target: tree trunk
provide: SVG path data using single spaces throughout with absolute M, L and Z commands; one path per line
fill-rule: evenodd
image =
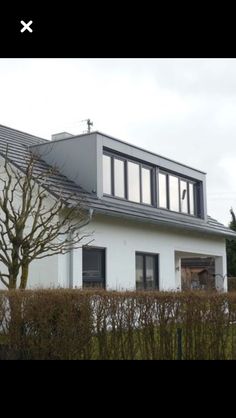
M 29 268 L 29 263 L 26 263 L 22 264 L 21 278 L 20 281 L 20 288 L 21 290 L 25 290 L 25 289 L 27 285 L 28 276 Z
M 11 290 L 15 290 L 17 285 L 17 281 L 18 271 L 10 271 L 9 280 L 9 288 L 7 289 Z

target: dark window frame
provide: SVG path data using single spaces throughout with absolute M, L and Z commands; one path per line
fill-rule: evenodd
M 154 193 L 155 193 L 154 186 L 154 182 L 153 180 L 155 167 L 144 162 L 134 159 L 126 157 L 121 156 L 117 154 L 104 150 L 102 154 L 111 157 L 111 194 L 103 193 L 104 196 L 114 197 L 113 198 L 147 206 L 154 206 L 153 202 L 155 202 Z M 139 188 L 140 200 L 136 201 L 130 200 L 128 196 L 128 162 L 132 163 L 137 164 L 139 169 Z M 115 182 L 114 177 L 115 173 L 114 166 L 114 160 L 116 159 L 124 161 L 124 185 L 125 197 L 123 198 L 115 195 L 115 188 L 114 186 Z M 150 191 L 151 203 L 144 203 L 142 196 L 142 168 L 150 169 Z
M 86 246 L 82 247 L 82 287 L 84 287 L 84 282 L 90 283 L 94 283 L 98 282 L 98 283 L 102 284 L 101 288 L 106 289 L 106 248 L 102 247 L 92 246 L 87 247 Z M 93 251 L 100 252 L 102 257 L 101 262 L 101 277 L 92 277 L 94 276 L 89 277 L 85 277 L 84 274 L 83 261 L 84 251 Z
M 202 212 L 199 208 L 201 204 L 199 199 L 197 195 L 197 186 L 199 189 L 199 194 L 200 196 L 200 192 L 201 186 L 199 181 L 190 179 L 190 178 L 179 175 L 178 174 L 167 171 L 160 169 L 159 169 L 157 173 L 158 180 L 159 178 L 159 173 L 162 174 L 166 175 L 166 185 L 167 191 L 166 189 L 167 197 L 167 208 L 162 207 L 158 207 L 161 209 L 171 211 L 171 212 L 189 216 L 192 217 L 202 217 Z M 170 193 L 169 180 L 169 176 L 178 177 L 179 211 L 175 211 L 170 209 Z M 187 212 L 182 212 L 181 209 L 181 191 L 180 182 L 183 181 L 187 183 Z M 189 184 L 193 184 L 193 198 L 194 212 L 192 215 L 190 212 L 190 201 L 189 188 Z M 157 193 L 159 196 L 159 189 Z M 159 184 L 159 182 L 156 183 Z
M 141 290 L 147 290 L 151 291 L 151 289 L 146 289 L 146 258 L 147 256 L 155 258 L 154 259 L 155 272 L 154 277 L 154 289 L 152 289 L 153 291 L 157 290 L 155 291 L 159 290 L 159 255 L 158 253 L 154 253 L 137 251 L 135 253 L 135 275 L 136 273 L 136 257 L 138 256 L 142 256 L 143 258 L 143 289 Z M 135 284 L 136 286 L 136 282 L 135 280 Z
M 118 200 L 149 207 L 154 207 L 164 211 L 166 210 L 176 214 L 181 214 L 185 216 L 193 217 L 204 218 L 203 189 L 202 181 L 183 176 L 180 174 L 170 170 L 162 169 L 161 167 L 139 160 L 138 158 L 126 156 L 118 152 L 113 152 L 106 148 L 103 148 L 103 155 L 109 156 L 111 159 L 111 194 L 103 193 L 103 197 L 111 197 Z M 128 162 L 134 163 L 139 166 L 139 185 L 140 201 L 135 201 L 128 199 Z M 115 195 L 114 164 L 114 159 L 124 161 L 124 197 L 117 196 Z M 169 176 L 173 176 L 178 178 L 179 200 L 179 211 L 170 210 L 170 197 Z M 142 195 L 142 168 L 150 169 L 150 181 L 151 203 L 144 203 Z M 166 175 L 166 195 L 167 207 L 163 207 L 159 205 L 159 173 Z M 187 212 L 181 212 L 181 193 L 180 182 L 181 180 L 187 182 Z M 190 214 L 189 183 L 193 184 L 193 193 L 194 213 Z

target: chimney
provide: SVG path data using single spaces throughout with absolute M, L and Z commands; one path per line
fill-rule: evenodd
M 55 141 L 68 138 L 75 136 L 67 132 L 60 132 L 62 133 L 52 134 L 51 136 L 51 140 L 54 141 Z

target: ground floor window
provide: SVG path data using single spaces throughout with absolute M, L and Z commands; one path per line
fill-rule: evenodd
M 136 252 L 136 290 L 154 290 L 159 288 L 158 273 L 158 255 L 156 254 L 144 253 Z
M 93 248 L 83 248 L 83 288 L 93 287 L 100 288 L 105 288 L 105 249 L 97 248 L 91 247 Z

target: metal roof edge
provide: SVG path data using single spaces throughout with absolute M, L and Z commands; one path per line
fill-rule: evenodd
M 94 134 L 104 136 L 112 140 L 116 141 L 134 148 L 145 152 L 155 156 L 174 163 L 187 168 L 191 169 L 200 173 L 206 175 L 206 172 L 203 171 L 187 165 L 180 162 L 161 155 L 148 150 L 144 148 L 138 146 L 126 141 L 121 140 L 110 135 L 103 133 L 99 131 L 93 131 L 93 132 L 76 135 L 66 138 L 60 139 L 56 141 L 52 141 L 48 140 L 47 142 L 30 146 L 30 148 L 38 147 L 46 145 L 48 143 L 57 143 L 63 141 L 68 141 L 85 136 L 88 136 Z
M 223 237 L 228 237 L 232 239 L 236 239 L 236 232 L 229 230 L 229 232 L 213 227 L 208 224 L 206 226 L 202 225 L 191 225 L 184 223 L 177 222 L 173 220 L 169 221 L 171 220 L 156 219 L 145 217 L 145 219 L 142 215 L 134 214 L 121 213 L 121 212 L 115 210 L 111 211 L 109 209 L 99 208 L 94 208 L 94 213 L 103 214 L 113 217 L 130 219 L 142 222 L 154 224 L 168 227 L 169 229 L 173 228 L 202 233 L 203 232 L 209 235 L 217 235 Z

